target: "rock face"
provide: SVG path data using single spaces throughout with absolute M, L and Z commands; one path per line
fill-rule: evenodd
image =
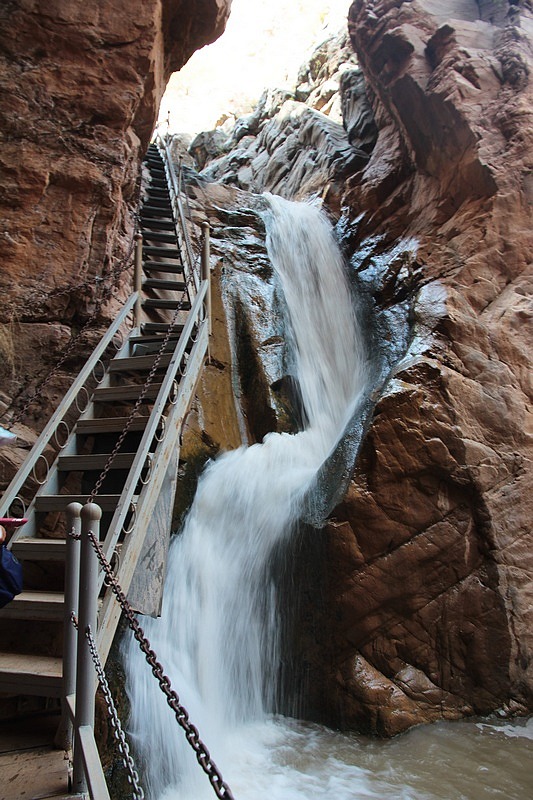
M 95 309 L 96 276 L 117 285 L 119 298 L 128 289 L 127 255 L 130 250 L 139 188 L 140 163 L 155 123 L 159 103 L 170 73 L 180 68 L 195 50 L 216 39 L 223 32 L 231 0 L 118 0 L 87 3 L 40 0 L 6 0 L 0 7 L 1 48 L 0 79 L 2 98 L 0 109 L 1 150 L 0 155 L 0 243 L 2 304 L 0 310 L 0 412 L 11 398 L 40 375 L 48 373 L 75 331 Z M 64 391 L 64 385 L 91 343 L 86 338 L 40 397 L 41 405 L 33 405 L 29 425 L 37 428 Z M 100 325 L 114 312 L 110 296 L 95 316 Z
M 321 554 L 327 571 L 324 606 L 310 615 L 311 596 L 307 588 L 300 618 L 301 676 L 309 698 L 309 714 L 335 724 L 390 736 L 420 722 L 484 712 L 517 713 L 533 708 L 533 625 L 530 382 L 528 343 L 531 339 L 531 160 L 533 132 L 530 75 L 532 63 L 532 10 L 529 2 L 478 2 L 466 0 L 355 0 L 349 11 L 349 32 L 361 69 L 352 64 L 344 44 L 331 65 L 302 70 L 295 93 L 266 92 L 254 114 L 238 122 L 231 133 L 205 134 L 192 145 L 207 178 L 254 191 L 270 190 L 295 199 L 320 194 L 338 219 L 337 230 L 368 315 L 371 348 L 376 354 L 375 408 L 344 499 L 329 510 Z M 340 83 L 340 95 L 329 94 L 333 74 Z M 318 571 L 308 564 L 303 583 Z
M 348 179 L 343 200 L 343 239 L 362 287 L 383 312 L 407 295 L 411 308 L 412 340 L 377 403 L 372 423 L 344 500 L 333 512 L 327 529 L 329 618 L 335 620 L 330 643 L 329 704 L 325 716 L 389 736 L 421 721 L 503 709 L 501 713 L 531 709 L 533 682 L 531 504 L 531 391 L 528 344 L 531 339 L 531 158 L 533 139 L 530 85 L 532 16 L 530 3 L 355 1 L 350 8 L 349 30 L 365 76 L 379 133 L 368 164 Z

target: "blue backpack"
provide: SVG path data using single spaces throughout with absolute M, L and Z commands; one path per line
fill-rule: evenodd
M 8 603 L 18 594 L 22 592 L 22 566 L 16 558 L 3 544 L 0 548 L 0 607 L 4 606 Z

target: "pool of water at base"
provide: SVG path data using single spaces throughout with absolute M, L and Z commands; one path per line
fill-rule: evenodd
M 525 800 L 533 797 L 533 718 L 512 721 L 491 719 L 444 722 L 420 726 L 390 740 L 380 740 L 359 735 L 345 735 L 317 725 L 278 717 L 245 726 L 228 734 L 219 764 L 236 800 L 313 800 L 318 797 L 327 800 L 357 800 L 365 798 L 384 800 Z M 214 797 L 213 790 L 196 764 L 195 784 L 167 790 L 161 800 L 202 800 Z

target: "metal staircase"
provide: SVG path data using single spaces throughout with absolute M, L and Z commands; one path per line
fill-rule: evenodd
M 154 547 L 164 561 L 171 520 L 171 496 L 177 472 L 181 428 L 208 350 L 209 262 L 208 232 L 205 227 L 201 253 L 193 254 L 179 195 L 179 183 L 164 142 L 150 145 L 144 164 L 145 183 L 136 253 L 136 287 L 73 384 L 0 501 L 0 517 L 25 516 L 29 521 L 16 531 L 8 545 L 23 564 L 25 590 L 0 612 L 0 695 L 63 696 L 63 626 L 71 611 L 64 604 L 66 532 L 65 509 L 73 502 L 85 503 L 89 499 L 101 506 L 100 540 L 107 559 L 114 564 L 115 575 L 133 606 L 141 612 L 157 613 L 159 588 L 149 590 Z M 100 574 L 97 642 L 101 660 L 105 663 L 120 617 L 120 607 Z

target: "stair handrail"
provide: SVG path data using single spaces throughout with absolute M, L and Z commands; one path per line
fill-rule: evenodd
M 0 499 L 0 516 L 9 516 L 10 507 L 21 491 L 40 458 L 56 433 L 60 424 L 71 410 L 75 403 L 80 392 L 92 374 L 98 362 L 104 354 L 135 305 L 139 293 L 133 292 L 127 299 L 117 317 L 112 321 L 103 337 L 95 348 L 41 433 L 21 466 Z
M 111 556 L 121 531 L 132 500 L 135 488 L 139 481 L 158 427 L 170 394 L 173 390 L 174 381 L 187 347 L 196 325 L 200 326 L 206 322 L 206 318 L 202 319 L 208 286 L 205 280 L 196 296 L 169 364 L 156 399 L 145 427 L 141 441 L 137 449 L 134 461 L 131 467 L 116 511 L 110 524 L 104 545 L 104 551 L 107 558 Z M 93 501 L 98 502 L 98 494 Z

